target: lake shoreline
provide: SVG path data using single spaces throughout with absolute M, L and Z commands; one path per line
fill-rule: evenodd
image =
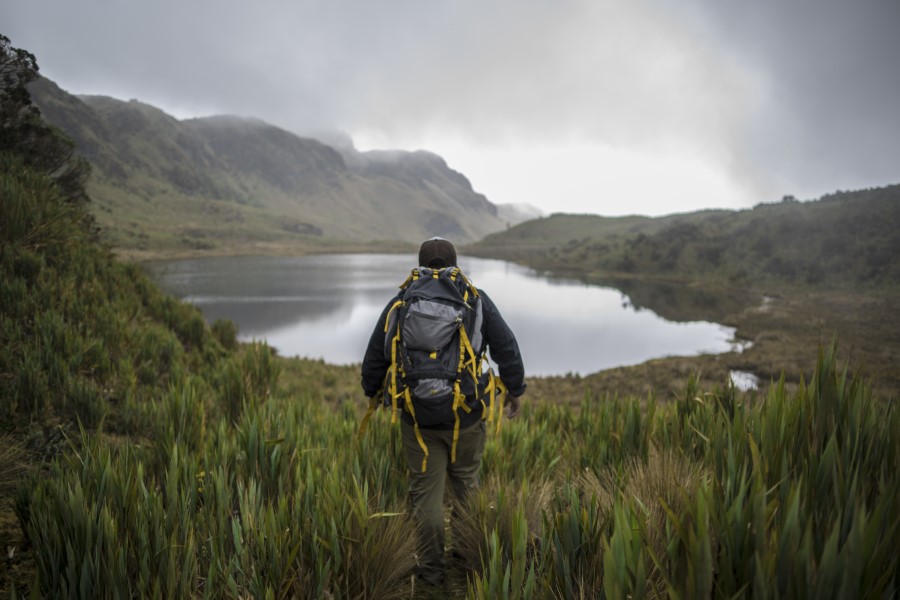
M 578 385 L 580 389 L 595 396 L 610 395 L 653 395 L 659 400 L 669 400 L 683 390 L 690 376 L 699 377 L 704 390 L 725 385 L 734 371 L 751 373 L 759 379 L 760 392 L 764 393 L 771 382 L 776 382 L 783 377 L 788 389 L 812 378 L 819 348 L 837 339 L 838 359 L 852 370 L 859 370 L 871 382 L 875 395 L 895 399 L 900 393 L 900 374 L 896 369 L 900 355 L 900 318 L 892 308 L 900 301 L 900 293 L 893 290 L 871 290 L 855 292 L 846 290 L 816 290 L 785 286 L 776 293 L 767 285 L 745 289 L 746 305 L 721 317 L 719 321 L 736 329 L 735 338 L 749 342 L 749 347 L 740 352 L 659 358 L 638 365 L 604 370 L 582 378 Z M 536 388 L 547 389 L 572 386 L 571 378 L 547 378 L 534 383 Z M 562 395 L 572 398 L 571 392 Z
M 690 375 L 698 376 L 706 389 L 726 384 L 732 371 L 750 372 L 759 378 L 762 390 L 783 376 L 789 387 L 811 378 L 819 346 L 838 338 L 839 359 L 862 371 L 875 381 L 876 394 L 895 398 L 900 392 L 900 374 L 892 372 L 900 354 L 900 343 L 892 333 L 900 330 L 900 317 L 895 317 L 890 307 L 900 301 L 900 294 L 895 290 L 823 290 L 800 285 L 770 284 L 736 286 L 721 282 L 693 281 L 677 278 L 590 272 L 569 268 L 563 270 L 539 269 L 542 274 L 576 279 L 591 284 L 603 285 L 611 279 L 636 283 L 663 283 L 688 290 L 697 289 L 716 295 L 729 296 L 723 307 L 682 307 L 674 314 L 661 314 L 668 319 L 713 321 L 735 328 L 735 339 L 750 343 L 745 351 L 693 356 L 675 356 L 652 359 L 639 364 L 605 369 L 581 376 L 549 376 L 529 378 L 531 390 L 539 396 L 577 398 L 589 393 L 595 396 L 653 395 L 660 400 L 665 400 L 682 390 Z M 387 254 L 414 253 L 416 248 L 409 244 L 373 243 L 353 246 L 307 248 L 258 246 L 241 248 L 233 253 L 189 250 L 144 252 L 132 250 L 116 250 L 120 258 L 140 263 L 153 261 L 234 256 L 299 256 L 354 253 Z M 561 388 L 570 391 L 559 395 Z
M 336 365 L 358 362 L 386 301 L 396 294 L 398 285 L 408 276 L 415 254 L 329 254 L 316 256 L 211 258 L 147 262 L 144 269 L 164 292 L 189 301 L 201 310 L 208 324 L 223 318 L 235 323 L 241 341 L 265 340 L 283 356 L 319 357 Z M 734 328 L 701 319 L 670 319 L 638 305 L 615 286 L 587 285 L 578 280 L 549 277 L 529 268 L 504 261 L 460 255 L 458 264 L 491 296 L 518 339 L 528 368 L 533 375 L 550 376 L 574 372 L 585 375 L 607 368 L 638 364 L 661 356 L 727 352 L 733 349 Z
M 209 258 L 247 257 L 251 256 L 266 257 L 311 256 L 317 255 L 362 253 L 375 254 L 392 254 L 415 253 L 419 247 L 411 243 L 388 241 L 374 241 L 372 242 L 344 243 L 327 245 L 268 244 L 264 243 L 236 245 L 230 248 L 213 248 L 205 249 L 185 248 L 163 249 L 111 248 L 113 255 L 120 260 L 139 264 L 147 262 Z

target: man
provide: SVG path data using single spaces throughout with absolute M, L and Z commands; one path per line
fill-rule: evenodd
M 404 403 L 400 402 L 402 435 L 408 463 L 410 504 L 416 521 L 419 540 L 419 577 L 435 586 L 442 582 L 447 570 L 444 543 L 444 480 L 449 479 L 453 499 L 460 502 L 477 486 L 486 432 L 484 412 L 486 389 L 491 384 L 488 378 L 464 388 L 465 404 L 443 422 L 427 425 L 418 422 Z M 489 347 L 491 359 L 498 365 L 500 378 L 507 391 L 504 403 L 510 418 L 516 417 L 520 408 L 520 397 L 525 391 L 524 368 L 517 340 L 484 290 L 476 289 L 481 303 L 480 336 L 474 331 L 466 332 L 480 347 L 473 350 L 478 357 Z M 391 353 L 387 351 L 385 325 L 392 310 L 403 296 L 402 290 L 385 308 L 378 321 L 369 342 L 362 365 L 362 388 L 371 400 L 383 389 L 391 363 Z M 424 241 L 419 250 L 419 265 L 435 271 L 456 267 L 456 251 L 452 243 L 440 237 Z M 403 381 L 404 390 L 412 387 L 417 382 Z

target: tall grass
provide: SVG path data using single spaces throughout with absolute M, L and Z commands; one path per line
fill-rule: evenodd
M 158 463 L 158 447 L 140 448 L 130 443 L 115 447 L 83 431 L 67 457 L 53 464 L 51 477 L 35 483 L 26 504 L 18 509 L 35 551 L 41 592 L 52 597 L 190 597 L 209 596 L 387 598 L 395 596 L 410 572 L 415 549 L 405 515 L 401 486 L 391 486 L 389 495 L 379 481 L 365 477 L 366 446 L 354 443 L 354 432 L 337 412 L 308 403 L 286 401 L 262 405 L 244 414 L 237 426 L 222 418 L 206 436 L 195 427 L 202 424 L 202 400 L 188 389 L 171 392 L 170 401 L 159 406 L 160 422 L 170 422 L 169 433 L 158 446 L 166 449 L 168 463 L 156 474 L 146 465 Z M 195 428 L 190 436 L 181 435 L 188 426 Z
M 575 439 L 560 451 L 568 462 L 554 464 L 562 483 L 546 508 L 542 536 L 519 573 L 535 569 L 538 584 L 512 576 L 515 553 L 508 549 L 522 546 L 519 532 L 528 526 L 520 503 L 507 510 L 512 523 L 501 528 L 487 522 L 480 532 L 489 545 L 469 592 L 472 597 L 489 598 L 500 591 L 509 597 L 609 598 L 630 597 L 701 597 L 874 598 L 895 597 L 900 579 L 900 558 L 892 541 L 900 529 L 900 478 L 895 467 L 900 456 L 900 417 L 893 404 L 874 400 L 863 381 L 835 365 L 834 345 L 822 349 L 811 383 L 790 394 L 780 382 L 756 402 L 743 401 L 730 386 L 701 397 L 695 381 L 689 381 L 680 399 L 641 416 L 641 427 L 651 431 L 648 457 L 637 453 L 615 457 L 600 469 L 587 467 L 575 481 L 568 475 L 589 462 L 580 451 L 605 447 L 589 441 L 592 436 L 626 438 L 627 420 L 610 429 L 601 411 L 581 431 L 585 444 Z M 539 476 L 535 475 L 508 485 L 525 485 Z M 567 427 L 553 432 L 557 437 L 572 430 Z M 570 426 L 586 417 L 569 417 Z
M 0 497 L 6 496 L 14 490 L 20 479 L 26 471 L 26 451 L 13 436 L 6 434 L 0 434 Z
M 216 340 L 197 309 L 163 294 L 137 267 L 114 261 L 107 250 L 96 243 L 84 204 L 64 199 L 50 179 L 26 168 L 17 157 L 4 152 L 0 157 L 0 274 L 3 284 L 0 288 L 0 417 L 4 422 L 78 420 L 91 429 L 106 419 L 106 428 L 141 434 L 143 419 L 142 404 L 159 401 L 169 386 L 180 385 L 192 375 L 210 381 L 222 357 L 230 353 Z M 219 325 L 219 336 L 229 345 L 227 326 Z M 250 380 L 259 375 L 247 373 Z
M 538 407 L 488 440 L 494 472 L 457 512 L 450 538 L 454 548 L 470 559 L 470 598 L 768 597 L 890 597 L 896 593 L 899 561 L 892 541 L 900 525 L 896 471 L 898 418 L 894 405 L 874 402 L 861 381 L 836 367 L 831 349 L 825 348 L 810 383 L 791 394 L 776 383 L 764 398 L 743 402 L 730 387 L 700 398 L 691 382 L 675 403 L 632 412 L 633 400 L 608 400 L 610 408 L 576 412 L 556 407 Z M 414 552 L 405 511 L 402 456 L 396 433 L 384 419 L 365 439 L 355 440 L 356 410 L 322 405 L 313 392 L 305 397 L 274 397 L 244 410 L 236 423 L 222 414 L 204 434 L 203 419 L 215 411 L 189 388 L 171 391 L 169 401 L 159 405 L 160 423 L 170 423 L 167 465 L 155 474 L 145 466 L 152 449 L 107 444 L 86 432 L 69 457 L 55 464 L 52 478 L 36 483 L 23 521 L 39 555 L 39 581 L 44 594 L 71 595 L 77 588 L 99 597 L 123 594 L 200 596 L 401 597 Z M 629 431 L 647 431 L 647 453 L 638 442 L 598 463 L 586 454 L 597 451 L 594 435 L 629 440 Z M 502 461 L 524 461 L 528 468 L 502 468 Z

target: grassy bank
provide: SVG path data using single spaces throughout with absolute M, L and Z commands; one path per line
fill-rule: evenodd
M 749 372 L 759 377 L 763 387 L 784 377 L 789 388 L 797 386 L 815 367 L 817 346 L 839 340 L 838 355 L 869 381 L 876 395 L 885 398 L 896 398 L 900 393 L 900 372 L 896 369 L 900 356 L 900 319 L 892 308 L 900 302 L 900 293 L 889 290 L 866 291 L 820 290 L 783 286 L 775 296 L 770 287 L 745 291 L 748 303 L 724 313 L 698 311 L 686 320 L 713 320 L 735 328 L 737 338 L 748 344 L 743 350 L 716 354 L 659 358 L 639 365 L 610 369 L 579 378 L 569 377 L 547 378 L 535 381 L 533 386 L 544 386 L 550 389 L 570 385 L 595 393 L 654 395 L 661 401 L 673 397 L 690 374 L 698 375 L 704 388 L 720 383 L 733 371 Z
M 354 242 L 350 241 L 329 240 L 313 244 L 296 242 L 248 243 L 230 242 L 222 242 L 214 248 L 188 248 L 175 246 L 150 249 L 141 249 L 125 247 L 114 247 L 113 252 L 120 260 L 136 263 L 158 260 L 171 260 L 210 257 L 243 256 L 301 256 L 321 254 L 343 254 L 358 253 L 379 254 L 416 253 L 417 245 L 393 241 Z
M 872 290 L 816 289 L 799 286 L 762 287 L 718 290 L 701 282 L 685 282 L 679 285 L 686 288 L 699 287 L 706 293 L 732 298 L 720 307 L 705 305 L 680 308 L 677 315 L 667 315 L 664 305 L 648 306 L 665 317 L 678 320 L 708 320 L 722 323 L 735 328 L 736 338 L 748 344 L 743 350 L 709 355 L 659 358 L 639 365 L 606 370 L 580 378 L 566 377 L 534 381 L 535 386 L 556 387 L 560 385 L 576 386 L 595 394 L 612 393 L 642 395 L 653 394 L 661 400 L 673 397 L 690 374 L 699 374 L 705 387 L 723 382 L 732 371 L 750 372 L 759 377 L 764 387 L 783 376 L 791 390 L 814 370 L 817 357 L 815 349 L 837 339 L 839 360 L 848 361 L 857 366 L 870 383 L 876 396 L 896 399 L 900 394 L 900 371 L 896 368 L 900 357 L 900 318 L 892 307 L 900 304 L 900 292 L 889 289 Z

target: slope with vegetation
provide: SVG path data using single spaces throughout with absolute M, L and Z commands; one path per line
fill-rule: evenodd
M 794 384 L 815 365 L 814 347 L 838 336 L 845 357 L 853 357 L 877 383 L 880 394 L 896 397 L 900 390 L 900 317 L 894 308 L 900 299 L 900 225 L 900 184 L 881 188 L 831 194 L 817 201 L 799 202 L 789 196 L 777 204 L 762 204 L 745 211 L 705 211 L 654 218 L 636 216 L 615 218 L 559 214 L 521 224 L 465 247 L 469 254 L 503 258 L 544 270 L 614 287 L 627 294 L 634 308 L 648 308 L 674 321 L 712 320 L 736 327 L 738 340 L 749 343 L 747 350 L 715 356 L 659 359 L 634 368 L 612 370 L 593 376 L 583 384 L 596 390 L 628 386 L 632 392 L 672 392 L 687 374 L 700 370 L 717 380 L 732 370 L 749 371 L 768 381 L 784 375 Z
M 639 276 L 665 277 L 683 281 L 700 279 L 728 283 L 799 282 L 804 284 L 854 286 L 900 282 L 900 263 L 894 259 L 900 252 L 900 185 L 827 195 L 814 202 L 799 202 L 789 198 L 777 204 L 762 204 L 746 211 L 704 211 L 658 218 L 640 217 L 607 218 L 589 215 L 557 215 L 525 223 L 509 230 L 493 234 L 467 248 L 474 253 L 525 261 L 539 268 L 568 268 L 623 277 Z
M 38 79 L 28 87 L 44 118 L 73 137 L 79 151 L 94 167 L 87 187 L 95 203 L 92 211 L 116 250 L 140 256 L 162 253 L 175 254 L 337 251 L 343 246 L 391 247 L 400 242 L 414 243 L 435 235 L 471 242 L 506 226 L 496 209 L 463 175 L 449 168 L 442 158 L 427 152 L 358 152 L 348 143 L 334 147 L 310 138 L 301 137 L 258 120 L 225 116 L 180 121 L 151 106 L 135 101 L 125 102 L 101 96 L 72 96 L 47 79 Z
M 900 560 L 893 541 L 900 525 L 900 410 L 876 398 L 860 378 L 839 368 L 832 348 L 822 350 L 808 384 L 791 391 L 779 382 L 761 396 L 741 394 L 728 385 L 706 393 L 689 377 L 675 401 L 663 404 L 628 396 L 530 394 L 521 419 L 492 426 L 485 453 L 484 484 L 455 514 L 460 523 L 451 540 L 463 557 L 445 590 L 422 590 L 409 577 L 414 547 L 405 511 L 405 466 L 399 430 L 381 413 L 363 438 L 357 436 L 360 410 L 355 369 L 279 358 L 263 345 L 237 345 L 233 327 L 226 321 L 207 326 L 197 310 L 161 293 L 135 266 L 118 262 L 96 238 L 69 143 L 40 123 L 25 101 L 4 103 L 37 66 L 0 37 L 0 67 L 19 57 L 17 80 L 4 79 L 0 97 L 0 277 L 0 540 L 4 549 L 0 593 L 7 596 L 115 598 L 127 597 L 466 598 L 779 597 L 894 597 L 900 585 Z M 63 159 L 50 168 L 32 148 L 54 148 Z

